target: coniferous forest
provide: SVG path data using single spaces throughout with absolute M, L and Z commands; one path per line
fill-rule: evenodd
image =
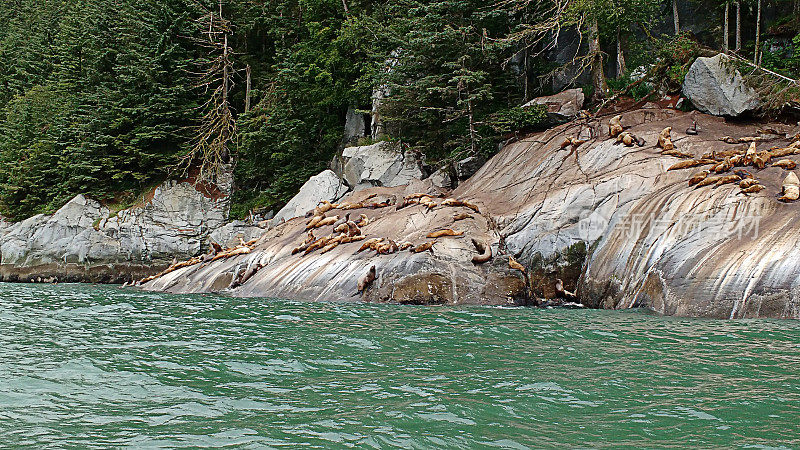
M 800 0 L 753 0 L 734 2 L 711 0 L 381 0 L 0 0 L 0 201 L 0 214 L 14 220 L 52 211 L 79 192 L 107 202 L 124 204 L 165 179 L 192 176 L 211 181 L 232 166 L 235 183 L 233 215 L 244 216 L 249 210 L 281 207 L 307 178 L 325 168 L 342 145 L 347 111 L 370 112 L 376 92 L 387 94 L 380 106 L 386 139 L 400 140 L 407 148 L 422 151 L 432 166 L 471 154 L 491 155 L 511 132 L 535 128 L 546 119 L 540 110 L 519 108 L 526 100 L 571 86 L 583 88 L 595 107 L 620 94 L 638 99 L 678 91 L 690 63 L 698 54 L 725 51 L 789 80 L 800 76 Z M 776 82 L 759 82 L 770 105 L 776 109 L 797 100 L 797 85 L 775 77 Z

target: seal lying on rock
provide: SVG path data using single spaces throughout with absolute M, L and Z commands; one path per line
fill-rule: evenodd
M 456 237 L 461 236 L 465 233 L 462 231 L 455 231 L 451 229 L 444 229 L 429 233 L 426 237 L 429 238 L 436 238 L 448 236 L 452 236 Z
M 435 244 L 439 241 L 430 241 L 432 242 L 428 242 L 418 245 L 420 246 L 415 247 L 410 250 L 413 253 L 421 253 L 427 251 L 433 252 L 432 248 L 434 244 Z
M 704 165 L 715 164 L 718 162 L 713 159 L 700 159 L 698 160 L 693 160 L 681 161 L 671 166 L 666 170 L 677 170 L 689 168 L 696 167 Z
M 566 299 L 573 300 L 577 298 L 576 294 L 571 292 L 564 289 L 564 285 L 562 279 L 556 279 L 555 284 L 555 291 L 557 297 Z
M 657 147 L 661 148 L 665 151 L 675 150 L 675 147 L 672 142 L 670 134 L 673 127 L 667 127 L 661 131 L 658 138 Z
M 777 167 L 782 168 L 788 170 L 792 170 L 796 168 L 797 166 L 796 162 L 787 159 L 783 159 L 772 164 L 771 166 L 773 167 Z

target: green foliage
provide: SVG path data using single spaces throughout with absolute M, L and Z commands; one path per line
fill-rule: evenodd
M 191 88 L 190 66 L 202 56 L 188 37 L 195 31 L 190 0 L 85 1 L 40 3 L 36 0 L 19 0 L 22 4 L 12 21 L 31 27 L 27 29 L 13 27 L 3 36 L 0 48 L 7 49 L 27 40 L 30 47 L 24 52 L 2 51 L 0 63 L 15 70 L 5 74 L 8 100 L 0 127 L 0 196 L 3 214 L 15 219 L 52 210 L 79 192 L 104 200 L 123 190 L 140 191 L 152 182 L 166 177 L 186 140 L 186 128 L 192 124 L 199 97 Z
M 764 52 L 762 59 L 762 66 L 768 69 L 793 78 L 800 78 L 800 34 L 796 34 L 790 43 L 782 45 L 775 39 L 771 39 L 765 40 L 765 47 L 769 49 L 772 48 L 776 50 Z
M 487 124 L 493 131 L 501 135 L 516 132 L 527 132 L 537 130 L 546 126 L 548 122 L 547 111 L 545 105 L 535 105 L 525 108 L 518 107 L 501 110 L 489 116 Z
M 665 69 L 659 73 L 661 79 L 656 81 L 661 84 L 670 92 L 675 92 L 679 90 L 691 65 L 700 54 L 701 48 L 697 41 L 693 39 L 689 33 L 682 33 L 677 36 L 662 40 L 658 53 L 660 62 L 658 63 Z

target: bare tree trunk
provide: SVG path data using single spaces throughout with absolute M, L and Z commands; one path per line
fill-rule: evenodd
M 677 0 L 672 0 L 672 6 L 674 23 L 674 27 L 675 35 L 678 35 L 680 32 L 680 28 L 678 11 L 678 7 Z
M 741 50 L 741 5 L 740 1 L 736 1 L 736 42 L 735 51 L 738 52 Z
M 528 67 L 528 50 L 527 46 L 524 50 L 523 65 L 524 99 L 524 103 L 527 103 L 529 100 L 529 90 Z
M 251 105 L 251 68 L 249 64 L 246 67 L 246 82 L 245 105 L 245 113 L 249 112 Z
M 591 71 L 592 81 L 594 88 L 593 100 L 598 101 L 606 97 L 608 89 L 604 73 L 602 53 L 600 47 L 598 21 L 596 17 L 592 17 L 589 21 L 589 54 L 591 58 Z
M 477 134 L 475 126 L 473 107 L 473 103 L 471 99 L 468 102 L 469 126 L 471 145 L 472 154 L 475 155 L 478 153 L 477 140 Z
M 729 49 L 729 3 L 726 2 L 725 5 L 724 19 L 723 36 L 722 49 L 723 53 L 727 53 Z
M 619 28 L 617 30 L 617 78 L 623 76 L 626 71 L 626 64 L 624 55 L 623 44 Z
M 348 16 L 349 16 L 349 10 L 348 6 L 346 2 L 346 0 L 342 0 L 343 8 L 344 6 L 345 15 Z
M 754 64 L 760 65 L 760 42 L 761 20 L 761 14 L 762 0 L 758 0 L 757 5 L 757 10 L 756 33 L 755 43 L 754 58 Z

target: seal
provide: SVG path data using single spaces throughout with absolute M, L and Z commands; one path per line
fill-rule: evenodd
M 426 237 L 429 238 L 437 238 L 441 237 L 452 236 L 456 237 L 461 236 L 465 233 L 462 231 L 455 231 L 451 229 L 443 229 L 429 233 Z
M 378 254 L 389 254 L 396 253 L 399 248 L 395 241 L 388 239 L 388 242 L 377 246 L 376 250 Z
M 363 251 L 368 249 L 375 250 L 377 245 L 383 242 L 384 238 L 373 238 L 366 240 L 362 245 L 355 253 L 359 253 Z
M 472 242 L 479 254 L 472 257 L 472 263 L 476 265 L 485 263 L 492 259 L 492 252 L 491 247 L 484 244 L 484 243 L 477 240 L 473 238 Z
M 348 211 L 344 217 L 339 219 L 333 223 L 333 226 L 334 230 L 339 226 L 345 223 L 350 220 L 350 214 Z
M 657 147 L 661 148 L 665 151 L 673 150 L 676 148 L 672 142 L 670 134 L 673 127 L 667 127 L 661 131 L 658 138 Z
M 371 221 L 366 214 L 360 214 L 359 219 L 355 224 L 362 228 L 368 225 Z
M 361 277 L 358 281 L 357 285 L 358 293 L 363 293 L 366 289 L 368 287 L 373 283 L 376 278 L 376 268 L 373 264 L 368 270 L 366 274 Z
M 788 170 L 792 170 L 796 168 L 798 164 L 794 161 L 787 159 L 783 159 L 771 164 L 771 167 L 777 167 L 782 168 Z
M 750 187 L 758 184 L 758 183 L 755 179 L 751 178 L 747 178 L 740 181 L 739 186 L 742 189 L 746 189 Z
M 696 188 L 707 186 L 714 184 L 715 184 L 723 177 L 719 176 L 712 176 L 704 179 L 699 182 L 695 185 L 695 189 Z
M 398 246 L 399 251 L 403 251 L 411 248 L 415 246 L 410 242 L 406 241 L 399 243 Z
M 731 159 L 732 158 L 726 158 L 724 161 L 714 166 L 712 169 L 715 173 L 723 173 L 729 171 L 734 165 Z
M 696 157 L 692 154 L 687 153 L 679 151 L 680 150 L 672 149 L 674 150 L 662 151 L 661 154 L 668 156 L 672 156 L 678 158 L 692 159 Z
M 712 159 L 700 159 L 696 160 L 692 160 L 682 161 L 671 166 L 666 170 L 677 170 L 696 167 L 706 165 L 713 164 L 717 164 L 717 161 Z
M 757 153 L 753 160 L 753 166 L 759 169 L 765 169 L 766 165 L 771 159 L 771 153 L 768 151 L 764 151 Z
M 441 204 L 442 206 L 461 207 L 465 207 L 471 209 L 476 213 L 481 213 L 477 205 L 465 201 L 449 198 L 444 200 Z
M 306 229 L 307 230 L 315 228 L 319 222 L 323 220 L 325 217 L 324 213 L 323 215 L 318 215 L 314 216 L 307 222 Z
M 787 176 L 784 180 L 782 186 L 782 196 L 778 198 L 779 201 L 788 202 L 796 201 L 800 196 L 800 180 L 797 176 L 792 170 Z
M 732 175 L 723 176 L 718 179 L 715 184 L 714 188 L 721 186 L 725 184 L 733 183 L 737 183 L 741 181 L 741 177 L 737 176 L 739 175 L 732 174 Z
M 741 193 L 748 194 L 758 193 L 766 188 L 762 185 L 759 184 L 755 184 L 743 190 L 742 189 Z
M 410 250 L 413 253 L 421 253 L 427 251 L 433 252 L 432 248 L 434 244 L 435 244 L 439 241 L 430 241 L 432 242 L 427 242 L 419 245 Z
M 697 125 L 697 121 L 693 119 L 693 123 L 692 127 L 687 128 L 685 132 L 688 135 L 697 135 L 699 131 Z
M 770 154 L 771 152 L 772 157 L 776 158 L 781 157 L 793 155 L 796 153 L 797 149 L 789 147 L 775 147 L 770 150 Z
M 467 213 L 457 213 L 453 215 L 453 220 L 454 222 L 467 219 L 471 219 L 475 217 Z
M 332 217 L 326 217 L 321 220 L 317 222 L 314 228 L 318 228 L 329 225 L 333 225 L 335 223 L 339 220 L 339 216 L 334 216 Z
M 577 298 L 576 294 L 571 292 L 564 289 L 564 283 L 560 278 L 555 280 L 555 291 L 557 297 L 566 299 L 573 300 Z
M 689 186 L 693 186 L 702 181 L 710 174 L 710 170 L 705 170 L 698 172 L 691 176 L 688 181 L 689 182 Z
M 615 137 L 624 131 L 624 129 L 621 123 L 622 115 L 618 115 L 613 117 L 609 121 L 609 133 L 610 137 Z

